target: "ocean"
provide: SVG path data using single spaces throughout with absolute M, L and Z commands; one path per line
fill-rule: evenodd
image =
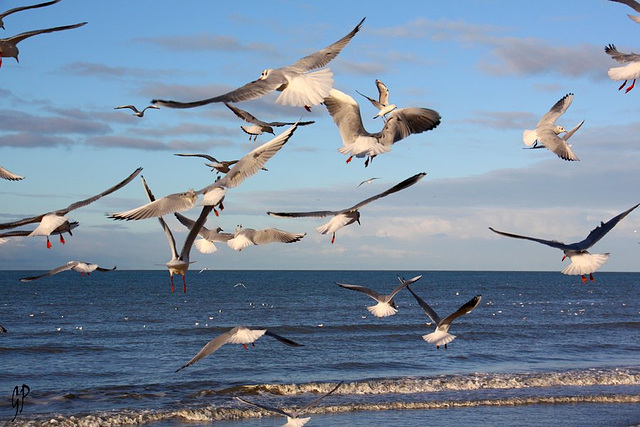
M 183 295 L 180 277 L 176 277 L 176 294 L 171 294 L 168 271 L 116 271 L 85 276 L 70 271 L 24 284 L 17 279 L 39 272 L 29 271 L 0 271 L 0 322 L 8 331 L 0 334 L 0 425 L 113 426 L 119 425 L 248 427 L 284 425 L 286 418 L 240 402 L 234 396 L 286 410 L 303 406 L 344 381 L 343 386 L 308 410 L 309 426 L 437 425 L 640 425 L 640 273 L 595 273 L 595 281 L 583 284 L 579 277 L 550 272 L 396 271 L 220 271 L 192 269 L 187 275 L 187 292 Z M 483 297 L 476 310 L 455 320 L 450 331 L 458 338 L 440 349 L 420 338 L 436 328 L 407 290 L 396 295 L 397 315 L 378 319 L 365 309 L 376 302 L 365 294 L 337 287 L 336 282 L 363 285 L 386 295 L 399 284 L 397 276 L 409 278 L 420 274 L 424 277 L 410 287 L 444 318 L 477 294 Z M 189 367 L 176 372 L 212 338 L 238 325 L 268 330 L 304 345 L 293 348 L 265 335 L 246 349 L 238 344 L 228 344 Z

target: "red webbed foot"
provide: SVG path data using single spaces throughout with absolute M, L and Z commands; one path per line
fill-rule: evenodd
M 585 275 L 582 275 L 581 278 L 583 283 L 586 283 L 587 279 Z
M 243 343 L 242 345 L 244 349 L 248 349 L 247 345 Z
M 46 246 L 49 250 L 50 249 L 52 245 L 51 244 L 48 237 L 47 238 L 46 242 Z
M 335 231 L 332 236 L 331 243 L 332 244 L 334 244 L 335 240 Z
M 632 83 L 625 91 L 625 93 L 627 93 L 634 88 L 635 84 L 635 80 L 636 82 L 635 78 Z
M 66 243 L 64 238 L 63 237 L 61 233 L 60 236 L 60 243 L 64 244 Z

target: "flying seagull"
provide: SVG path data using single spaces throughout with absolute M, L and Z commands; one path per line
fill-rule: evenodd
M 228 343 L 233 344 L 242 344 L 246 350 L 248 344 L 255 346 L 254 342 L 264 335 L 274 338 L 286 345 L 291 346 L 298 347 L 302 345 L 274 333 L 267 329 L 250 329 L 244 326 L 238 326 L 214 338 L 210 341 L 190 360 L 176 371 L 177 372 L 197 362 L 203 358 L 219 349 L 223 345 Z
M 116 265 L 112 268 L 105 268 L 101 267 L 97 264 L 77 261 L 70 261 L 65 264 L 52 270 L 40 275 L 28 277 L 26 277 L 19 279 L 22 282 L 29 282 L 43 277 L 50 276 L 60 273 L 64 271 L 72 270 L 81 273 L 82 276 L 87 275 L 95 271 L 104 272 L 112 271 L 116 269 Z
M 198 233 L 201 238 L 194 241 L 194 246 L 202 253 L 213 253 L 217 251 L 217 249 L 214 242 L 226 242 L 234 237 L 234 233 L 225 233 L 221 227 L 218 227 L 214 230 L 208 229 L 203 224 Z M 191 229 L 196 222 L 179 213 L 174 213 L 175 216 L 186 228 Z
M 224 161 L 219 161 L 214 157 L 207 154 L 199 154 L 181 153 L 177 153 L 176 156 L 189 157 L 199 157 L 204 158 L 210 161 L 212 163 L 205 163 L 206 166 L 211 167 L 211 171 L 215 170 L 219 173 L 223 173 L 225 174 L 230 171 L 230 167 L 238 162 L 238 160 Z
M 25 10 L 44 7 L 52 5 L 59 2 L 61 0 L 55 0 L 42 3 L 38 4 L 19 7 L 14 8 L 1 13 L 0 14 L 0 28 L 5 29 L 3 19 L 7 16 L 14 13 Z
M 114 107 L 114 109 L 125 109 L 127 108 L 132 110 L 133 111 L 133 115 L 141 118 L 143 117 L 146 110 L 150 108 L 153 109 L 159 109 L 159 107 L 154 105 L 150 105 L 141 110 L 139 110 L 133 105 L 121 105 L 123 106 Z
M 491 227 L 489 229 L 498 234 L 509 237 L 529 240 L 547 245 L 562 250 L 563 254 L 562 260 L 569 256 L 571 262 L 567 267 L 562 270 L 562 274 L 573 275 L 581 275 L 582 281 L 586 282 L 586 275 L 589 274 L 590 281 L 594 280 L 592 274 L 607 261 L 610 255 L 609 253 L 599 254 L 591 254 L 587 250 L 602 238 L 616 225 L 625 217 L 640 205 L 638 204 L 614 217 L 605 223 L 601 221 L 600 225 L 593 229 L 585 239 L 579 242 L 567 244 L 554 240 L 547 240 L 515 234 L 499 231 Z
M 299 409 L 291 411 L 285 411 L 281 409 L 260 404 L 249 401 L 237 396 L 235 398 L 247 404 L 287 417 L 287 423 L 281 427 L 300 427 L 306 424 L 310 419 L 310 417 L 304 418 L 300 418 L 300 416 L 312 407 L 317 405 L 321 400 L 333 393 L 342 385 L 344 381 L 343 380 L 327 393 L 311 401 Z
M 60 243 L 64 244 L 66 243 L 63 234 L 65 232 L 72 236 L 71 230 L 75 229 L 79 224 L 79 223 L 75 221 L 69 222 L 65 222 L 50 233 L 50 235 L 58 234 L 60 237 Z M 14 230 L 8 232 L 0 233 L 0 238 L 15 237 L 26 237 L 30 235 L 34 230 Z
M 310 111 L 310 107 L 321 103 L 328 94 L 333 85 L 333 74 L 328 67 L 314 72 L 309 71 L 323 67 L 333 60 L 357 33 L 365 19 L 363 18 L 357 26 L 347 35 L 329 46 L 299 60 L 292 65 L 274 69 L 265 69 L 258 79 L 230 92 L 215 97 L 193 102 L 181 102 L 166 100 L 154 99 L 150 103 L 172 108 L 191 108 L 218 102 L 240 102 L 255 99 L 274 91 L 282 91 L 281 95 L 275 100 L 278 104 L 304 107 Z
M 76 24 L 30 31 L 19 34 L 12 37 L 0 39 L 0 67 L 2 66 L 2 57 L 14 57 L 18 63 L 19 61 L 18 56 L 19 52 L 17 44 L 23 40 L 29 37 L 41 34 L 72 29 L 86 25 L 88 22 L 84 22 Z
M 270 216 L 285 217 L 319 217 L 323 218 L 328 216 L 332 216 L 331 220 L 327 223 L 315 229 L 322 234 L 332 233 L 331 243 L 335 242 L 335 232 L 341 228 L 356 222 L 360 223 L 360 214 L 359 209 L 364 206 L 376 200 L 409 187 L 416 183 L 427 174 L 423 172 L 415 175 L 405 180 L 385 191 L 362 201 L 351 207 L 342 210 L 334 211 L 291 212 L 267 212 Z
M 248 112 L 228 103 L 224 104 L 239 118 L 251 124 L 251 126 L 242 125 L 241 129 L 249 135 L 249 140 L 256 140 L 258 136 L 264 133 L 268 133 L 275 135 L 273 127 L 279 127 L 296 124 L 293 122 L 265 122 L 257 118 Z M 299 127 L 315 123 L 315 121 L 303 121 L 297 123 Z
M 158 220 L 165 233 L 168 240 L 172 256 L 171 260 L 165 264 L 169 270 L 170 276 L 171 291 L 174 293 L 174 288 L 173 275 L 181 275 L 183 280 L 183 293 L 186 293 L 186 273 L 190 264 L 190 252 L 193 244 L 201 228 L 206 221 L 208 215 L 214 207 L 210 206 L 203 206 L 199 217 L 191 226 L 180 253 L 178 253 L 175 241 L 170 229 L 162 217 L 158 217 Z M 148 186 L 144 177 L 140 177 L 145 191 L 150 202 L 154 201 L 155 197 Z
M 626 65 L 619 67 L 613 67 L 608 70 L 608 76 L 615 81 L 625 80 L 619 87 L 618 90 L 623 89 L 626 85 L 628 80 L 633 79 L 632 83 L 625 91 L 626 94 L 634 88 L 636 79 L 640 77 L 640 55 L 632 52 L 628 54 L 620 53 L 612 43 L 604 47 L 606 53 L 611 56 L 611 58 Z
M 59 227 L 68 222 L 67 214 L 71 211 L 88 205 L 107 195 L 112 193 L 123 187 L 139 174 L 142 168 L 138 168 L 125 179 L 112 187 L 90 198 L 73 203 L 65 208 L 26 218 L 13 222 L 0 224 L 0 230 L 13 228 L 32 223 L 40 223 L 37 228 L 30 233 L 29 236 L 47 236 L 47 248 L 51 247 L 48 236 L 54 232 Z
M 363 185 L 364 184 L 371 183 L 375 180 L 380 178 L 374 177 L 372 178 L 371 178 L 364 180 L 359 183 L 357 187 L 359 187 Z
M 300 241 L 307 233 L 294 233 L 274 228 L 268 228 L 257 230 L 250 228 L 243 228 L 242 225 L 237 225 L 233 238 L 227 241 L 227 245 L 234 250 L 240 251 L 245 248 L 252 245 L 262 245 L 272 243 L 292 243 Z
M 457 318 L 469 313 L 478 306 L 481 301 L 481 295 L 476 296 L 462 306 L 456 311 L 442 320 L 433 309 L 409 287 L 407 288 L 415 298 L 424 311 L 436 325 L 436 330 L 432 333 L 422 336 L 425 341 L 431 344 L 435 344 L 437 349 L 443 344 L 446 350 L 447 344 L 454 340 L 456 336 L 448 333 L 452 322 Z
M 566 111 L 571 104 L 573 99 L 573 94 L 569 93 L 559 100 L 554 105 L 540 120 L 537 125 L 535 130 L 524 130 L 523 137 L 526 146 L 537 146 L 536 141 L 554 153 L 559 157 L 568 161 L 577 161 L 579 160 L 572 150 L 570 145 L 567 144 L 567 140 L 581 127 L 584 121 L 575 126 L 571 131 L 567 132 L 564 127 L 555 124 L 556 120 Z M 561 139 L 558 135 L 561 133 L 566 133 Z
M 624 4 L 630 7 L 635 11 L 640 13 L 640 4 L 637 2 L 633 0 L 609 0 L 616 2 Z M 636 16 L 628 14 L 627 16 L 632 20 L 636 22 L 636 23 L 640 23 L 640 16 Z
M 324 99 L 324 104 L 338 128 L 344 145 L 337 150 L 341 153 L 350 155 L 346 162 L 350 162 L 354 156 L 360 158 L 366 157 L 365 168 L 375 156 L 390 151 L 393 144 L 413 134 L 418 134 L 436 128 L 440 123 L 441 118 L 438 112 L 430 109 L 417 107 L 396 109 L 390 113 L 382 131 L 375 133 L 370 133 L 364 128 L 358 103 L 350 96 L 336 89 L 331 89 L 330 94 Z
M 389 104 L 388 100 L 389 96 L 389 92 L 386 86 L 383 82 L 376 78 L 375 82 L 378 90 L 379 96 L 378 100 L 369 97 L 357 91 L 356 92 L 370 101 L 379 111 L 373 118 L 382 117 L 385 122 L 386 120 L 386 115 L 397 108 L 396 104 Z
M 423 275 L 419 275 L 409 280 L 400 279 L 401 284 L 393 290 L 391 294 L 387 295 L 380 294 L 378 292 L 363 286 L 339 283 L 335 283 L 339 286 L 348 289 L 364 293 L 378 302 L 376 305 L 367 307 L 368 311 L 379 318 L 395 315 L 397 313 L 397 309 L 394 298 L 396 294 L 409 285 L 419 280 Z
M 218 213 L 217 208 L 224 210 L 223 202 L 227 189 L 237 187 L 247 178 L 258 172 L 270 158 L 274 156 L 286 143 L 293 134 L 298 126 L 294 125 L 268 142 L 254 149 L 240 159 L 225 176 L 217 180 L 212 184 L 197 191 L 191 190 L 181 193 L 175 193 L 158 199 L 150 203 L 128 211 L 110 214 L 109 218 L 120 220 L 138 220 L 161 216 L 187 210 L 193 207 L 199 195 L 203 195 L 202 205 L 211 206 L 217 217 Z
M 7 180 L 16 181 L 24 179 L 24 177 L 13 173 L 4 168 L 0 166 L 0 178 Z

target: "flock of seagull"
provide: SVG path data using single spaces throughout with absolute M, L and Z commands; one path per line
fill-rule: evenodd
M 338 151 L 347 157 L 347 164 L 354 158 L 364 159 L 364 166 L 369 167 L 376 156 L 390 152 L 393 144 L 410 136 L 433 130 L 440 125 L 441 117 L 437 111 L 422 107 L 401 107 L 389 102 L 389 90 L 381 80 L 375 81 L 378 92 L 378 99 L 362 94 L 379 112 L 372 118 L 382 118 L 382 130 L 371 133 L 364 128 L 359 105 L 355 99 L 333 87 L 333 72 L 325 66 L 335 59 L 360 30 L 366 19 L 362 19 L 348 34 L 326 47 L 300 59 L 291 65 L 273 69 L 265 69 L 257 79 L 227 93 L 201 100 L 185 102 L 153 98 L 150 105 L 141 110 L 130 104 L 113 107 L 117 109 L 130 109 L 136 117 L 142 118 L 148 109 L 172 108 L 187 109 L 221 102 L 245 123 L 241 128 L 253 141 L 265 133 L 273 135 L 272 139 L 250 151 L 238 160 L 219 160 L 209 154 L 191 153 L 175 153 L 183 157 L 202 157 L 209 161 L 206 165 L 216 172 L 216 181 L 198 190 L 191 189 L 156 198 L 142 175 L 141 180 L 148 203 L 128 210 L 109 214 L 108 219 L 131 221 L 157 218 L 168 240 L 172 258 L 165 264 L 170 274 L 171 289 L 174 293 L 173 275 L 181 275 L 186 293 L 186 273 L 190 265 L 190 254 L 193 247 L 204 253 L 216 252 L 215 242 L 224 242 L 231 248 L 239 251 L 251 245 L 298 242 L 306 235 L 274 228 L 259 230 L 238 226 L 234 233 L 224 233 L 220 226 L 213 230 L 204 227 L 210 213 L 220 216 L 228 192 L 265 168 L 265 164 L 285 146 L 300 126 L 314 125 L 314 121 L 280 122 L 265 122 L 238 107 L 234 103 L 256 99 L 274 91 L 281 92 L 275 102 L 282 105 L 301 107 L 310 112 L 313 106 L 324 105 L 337 127 L 343 144 Z M 0 233 L 0 244 L 10 237 L 45 236 L 47 247 L 52 247 L 48 236 L 57 235 L 64 244 L 63 233 L 71 234 L 78 224 L 66 217 L 71 211 L 85 206 L 122 188 L 139 175 L 143 168 L 138 168 L 123 180 L 106 190 L 69 206 L 0 225 L 0 230 L 11 230 Z M 448 332 L 451 322 L 479 305 L 482 296 L 477 296 L 443 319 L 408 286 L 422 278 L 418 276 L 409 280 L 399 279 L 401 284 L 390 294 L 384 295 L 363 286 L 338 283 L 340 287 L 364 293 L 377 301 L 377 305 L 366 308 L 374 315 L 383 318 L 397 313 L 393 297 L 406 287 L 436 326 L 436 331 L 423 337 L 426 342 L 445 347 L 456 337 Z M 561 250 L 572 262 L 561 273 L 581 276 L 584 282 L 608 259 L 609 254 L 590 254 L 587 250 L 603 237 L 619 222 L 640 205 L 632 207 L 592 230 L 584 240 L 569 244 L 490 229 L 501 236 L 535 241 Z M 579 160 L 568 141 L 582 126 L 584 119 L 568 131 L 555 123 L 571 105 L 574 95 L 570 93 L 560 99 L 540 120 L 534 129 L 523 131 L 523 141 L 528 148 L 546 148 L 568 162 Z M 427 174 L 420 172 L 387 189 L 345 209 L 297 212 L 266 212 L 272 216 L 286 218 L 310 217 L 331 218 L 315 229 L 322 234 L 331 234 L 331 243 L 335 243 L 336 231 L 360 220 L 360 209 L 372 202 L 415 185 Z M 228 343 L 252 344 L 264 334 L 291 346 L 301 345 L 265 329 L 253 330 L 239 326 L 211 340 L 189 361 L 177 371 L 186 368 Z M 633 90 L 636 78 L 640 76 L 640 55 L 620 53 L 612 43 L 604 51 L 613 59 L 626 65 L 609 69 L 611 80 L 625 81 L 618 89 L 624 88 L 628 80 L 634 80 L 625 91 Z M 31 31 L 0 39 L 0 66 L 3 57 L 13 57 L 18 61 L 18 43 L 32 36 L 77 28 L 87 24 L 81 23 Z M 96 271 L 105 272 L 116 268 L 104 268 L 89 262 L 72 261 L 43 274 L 19 279 L 26 282 L 70 270 L 86 274 Z M 174 215 L 189 231 L 180 251 L 163 216 Z M 341 384 L 295 413 L 289 413 L 240 399 L 244 402 L 285 415 L 291 422 L 303 420 L 299 415 L 338 388 Z M 12 9 L 0 14 L 0 27 L 4 28 L 3 18 L 17 12 L 54 5 L 61 0 L 53 1 Z M 0 167 L 0 178 L 17 182 L 25 178 Z M 194 221 L 180 213 L 194 207 L 200 198 L 200 213 Z M 640 12 L 640 4 L 632 0 L 610 0 L 625 4 Z M 15 229 L 29 224 L 38 224 L 34 230 Z M 286 130 L 276 135 L 273 129 L 286 126 Z M 640 24 L 640 17 L 630 15 L 632 19 Z M 360 183 L 364 184 L 378 178 L 371 178 Z

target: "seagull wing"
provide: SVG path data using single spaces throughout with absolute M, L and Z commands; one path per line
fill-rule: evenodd
M 379 110 L 380 110 L 386 106 L 377 100 L 367 96 L 356 90 L 357 93 L 364 97 L 371 102 L 371 104 Z
M 529 240 L 536 242 L 562 250 L 572 250 L 571 246 L 554 240 L 554 241 L 547 240 L 531 237 L 510 233 L 499 231 L 491 227 L 489 227 L 490 230 L 498 234 L 508 237 Z
M 389 295 L 389 299 L 392 299 L 396 294 L 409 285 L 419 280 L 422 276 L 423 275 L 420 275 L 408 280 L 400 279 L 401 283 L 397 288 L 395 288 L 393 292 Z
M 537 128 L 542 127 L 553 127 L 558 117 L 565 113 L 571 104 L 573 99 L 573 93 L 569 93 L 562 98 L 554 104 L 552 108 L 541 118 L 537 125 Z M 538 132 L 538 129 L 535 130 Z
M 407 288 L 414 297 L 423 310 L 436 325 L 440 324 L 441 320 L 435 311 L 407 285 Z
M 20 281 L 23 282 L 29 282 L 47 276 L 51 276 L 59 273 L 65 271 L 70 270 L 74 267 L 80 263 L 77 261 L 71 261 L 66 264 L 49 271 L 43 274 L 36 276 L 21 278 Z
M 378 138 L 380 143 L 387 145 L 391 145 L 413 134 L 418 134 L 435 128 L 441 123 L 441 116 L 437 111 L 426 108 L 410 107 L 412 108 L 405 108 L 397 109 L 391 112 L 384 127 L 381 132 L 372 135 Z
M 636 11 L 636 12 L 640 12 L 640 4 L 637 2 L 633 0 L 609 0 L 612 1 L 624 4 L 630 7 Z
M 286 243 L 292 243 L 300 240 L 306 235 L 303 233 L 294 233 L 274 228 L 269 228 L 265 229 L 259 230 L 243 229 L 247 232 L 249 232 L 247 236 L 254 244 L 259 245 L 277 242 Z
M 0 178 L 13 181 L 22 180 L 24 177 L 17 175 L 0 166 Z
M 206 159 L 212 162 L 218 163 L 218 160 L 215 158 L 207 154 L 199 154 L 181 153 L 176 153 L 178 154 L 173 154 L 177 156 L 190 157 L 201 157 Z
M 16 12 L 22 11 L 24 10 L 43 7 L 47 6 L 52 5 L 59 2 L 61 0 L 52 0 L 54 1 L 50 1 L 43 3 L 38 4 L 19 7 L 14 8 L 6 11 L 0 14 L 0 20 L 5 17 Z
M 366 131 L 362 122 L 360 109 L 358 103 L 350 96 L 336 89 L 331 89 L 328 97 L 324 98 L 324 104 L 339 130 L 344 146 L 353 143 L 358 136 L 372 136 Z
M 296 411 L 298 415 L 310 408 L 317 405 L 319 402 L 321 400 L 333 393 L 345 382 L 343 381 L 339 382 L 334 388 L 327 393 L 315 399 L 314 399 Z
M 223 186 L 229 188 L 237 187 L 247 178 L 253 175 L 263 168 L 266 162 L 271 158 L 284 146 L 294 133 L 298 125 L 294 125 L 289 128 L 266 143 L 256 148 L 241 158 L 230 170 L 225 176 L 212 185 L 200 191 L 200 193 L 213 186 Z
M 288 68 L 292 68 L 301 71 L 307 71 L 325 66 L 327 64 L 336 57 L 341 51 L 350 41 L 360 29 L 365 19 L 364 17 L 355 28 L 344 37 L 330 45 L 318 51 L 299 60 Z
M 126 108 L 130 109 L 136 113 L 140 113 L 140 111 L 133 105 L 124 105 L 120 106 L 114 107 L 114 109 L 126 109 Z
M 470 313 L 473 309 L 477 307 L 481 301 L 481 295 L 477 295 L 458 309 L 457 311 L 451 314 L 438 323 L 438 326 L 451 324 L 452 321 L 461 316 Z
M 566 141 L 584 124 L 584 120 L 581 121 L 581 122 L 565 134 L 562 138 L 565 142 Z
M 177 249 L 175 240 L 170 229 L 167 224 L 161 216 L 159 215 L 158 220 L 165 233 L 169 243 L 170 248 L 172 255 L 172 259 L 176 260 L 178 257 Z M 148 186 L 144 177 L 140 177 L 145 191 L 149 199 L 152 203 L 156 200 L 155 197 Z
M 234 396 L 237 397 L 235 398 L 243 402 L 256 407 L 287 417 L 291 418 L 295 418 L 296 417 L 292 414 L 288 413 L 278 408 L 264 405 L 252 402 L 244 399 L 238 396 Z
M 383 105 L 384 106 L 388 105 L 389 92 L 388 89 L 385 84 L 381 81 L 377 79 L 376 80 L 376 85 L 378 90 L 379 96 L 379 103 Z
M 335 283 L 339 286 L 348 289 L 364 293 L 372 298 L 377 301 L 383 301 L 385 296 L 371 289 L 358 285 L 345 284 L 339 283 Z
M 97 271 L 102 272 L 106 272 L 116 270 L 117 266 L 115 266 L 112 268 L 107 268 L 99 267 L 99 265 L 96 269 Z
M 200 230 L 206 221 L 208 214 L 212 211 L 214 206 L 210 205 L 203 206 L 200 214 L 187 236 L 184 242 L 182 250 L 180 254 L 180 258 L 185 262 L 189 263 L 189 255 L 193 244 Z
M 249 123 L 255 124 L 261 126 L 268 126 L 268 124 L 258 119 L 254 116 L 248 112 L 237 107 L 231 104 L 225 102 L 225 106 L 227 106 L 236 116 L 245 121 Z
M 350 208 L 344 211 L 351 211 L 359 209 L 359 208 L 376 200 L 396 192 L 400 191 L 413 185 L 416 183 L 427 174 L 423 172 L 415 175 L 405 180 L 385 191 L 369 198 L 364 200 Z
M 605 223 L 603 222 L 589 233 L 589 235 L 582 241 L 574 244 L 578 250 L 585 250 L 592 246 L 597 242 L 603 237 L 624 218 L 630 213 L 637 208 L 640 204 L 636 204 L 636 205 L 616 216 L 611 219 Z
M 296 347 L 304 346 L 300 344 L 288 339 L 274 333 L 268 330 L 264 333 L 264 335 L 269 336 L 281 342 L 286 345 Z
M 619 52 L 614 44 L 608 44 L 604 49 L 607 54 L 611 56 L 611 58 L 621 63 L 627 63 L 636 61 L 640 60 L 640 55 L 632 52 L 628 54 L 623 53 Z
M 566 142 L 567 138 L 559 138 L 552 128 L 537 129 L 538 135 L 538 140 L 547 148 L 563 160 L 572 161 L 579 161 L 579 159 L 570 146 Z
M 327 216 L 339 214 L 342 211 L 321 211 L 299 212 L 274 212 L 268 211 L 267 214 L 272 216 L 281 217 L 318 217 L 322 218 Z
M 227 343 L 232 336 L 236 332 L 237 328 L 231 330 L 223 333 L 209 341 L 195 356 L 184 365 L 175 371 L 177 372 L 197 362 L 208 355 L 214 352 L 218 349 L 223 345 Z
M 187 192 L 171 194 L 134 209 L 122 212 L 111 214 L 107 217 L 118 220 L 137 220 L 146 219 L 154 217 L 161 217 L 168 214 L 187 210 L 193 207 L 198 196 L 192 191 Z
M 7 42 L 15 45 L 26 38 L 40 34 L 66 30 L 71 29 L 77 28 L 83 26 L 87 24 L 87 22 L 83 22 L 78 24 L 63 26 L 55 27 L 44 29 L 35 30 L 22 33 L 9 38 L 3 39 L 4 42 Z

